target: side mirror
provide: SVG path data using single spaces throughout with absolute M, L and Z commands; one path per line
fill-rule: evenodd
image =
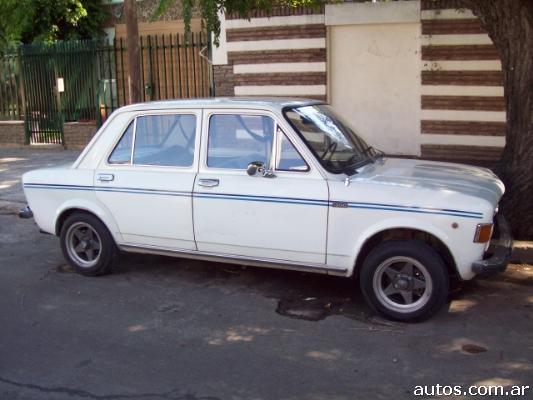
M 248 164 L 247 169 L 247 174 L 250 176 L 254 176 L 260 173 L 262 177 L 269 178 L 274 178 L 276 175 L 271 171 L 265 168 L 264 163 L 264 162 L 259 161 L 255 161 Z
M 247 173 L 249 176 L 253 176 L 257 174 L 257 172 L 264 168 L 264 163 L 259 161 L 255 161 L 250 163 L 249 163 L 247 167 Z

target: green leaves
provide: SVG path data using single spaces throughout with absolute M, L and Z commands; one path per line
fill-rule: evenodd
M 274 6 L 302 7 L 300 6 L 313 7 L 319 7 L 325 4 L 325 0 L 182 0 L 183 13 L 186 35 L 190 34 L 190 25 L 192 17 L 192 9 L 198 9 L 202 20 L 202 25 L 205 30 L 213 35 L 215 46 L 219 45 L 220 28 L 219 11 L 223 11 L 226 13 L 237 13 L 240 17 L 244 19 L 248 18 L 253 10 L 260 10 L 265 11 L 270 14 Z M 167 10 L 170 5 L 174 4 L 178 0 L 159 0 L 158 6 L 151 20 L 159 18 Z
M 159 17 L 167 11 L 169 7 L 175 0 L 159 0 L 159 2 L 156 9 L 150 19 L 153 21 L 157 20 Z
M 103 33 L 102 28 L 103 24 L 108 17 L 107 11 L 100 0 L 0 0 L 0 9 L 0 51 L 10 45 L 20 43 L 47 42 L 54 42 L 58 40 L 83 39 L 98 37 Z

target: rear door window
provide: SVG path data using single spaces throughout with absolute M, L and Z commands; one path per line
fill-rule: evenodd
M 191 167 L 193 162 L 195 149 L 196 127 L 196 116 L 192 114 L 163 114 L 159 115 L 149 115 L 137 117 L 135 121 L 131 123 L 109 158 L 109 164 L 126 164 L 154 166 Z M 133 152 L 131 146 L 134 141 Z

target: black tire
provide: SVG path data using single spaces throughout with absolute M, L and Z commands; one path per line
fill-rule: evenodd
M 97 218 L 89 213 L 78 212 L 69 216 L 62 225 L 60 235 L 60 243 L 62 252 L 66 260 L 78 273 L 88 276 L 96 276 L 106 274 L 111 272 L 113 264 L 118 253 L 113 239 L 106 226 Z
M 362 266 L 360 276 L 360 287 L 366 301 L 373 309 L 387 318 L 399 321 L 421 321 L 427 319 L 440 310 L 447 300 L 449 291 L 449 275 L 446 267 L 440 255 L 432 248 L 420 240 L 394 240 L 381 243 L 368 254 Z

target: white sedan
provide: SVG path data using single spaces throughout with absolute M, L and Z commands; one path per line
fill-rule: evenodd
M 487 253 L 499 200 L 504 192 L 504 185 L 490 170 L 465 165 L 390 158 L 369 146 L 326 104 L 311 100 L 231 98 L 156 102 L 126 106 L 114 112 L 75 162 L 69 166 L 31 171 L 23 176 L 24 191 L 36 222 L 42 231 L 59 236 L 63 255 L 75 269 L 85 275 L 98 275 L 110 272 L 118 251 L 149 253 L 357 277 L 366 300 L 378 312 L 396 320 L 419 320 L 431 316 L 446 303 L 451 278 L 467 280 L 477 275 L 503 271 L 507 264 L 512 243 L 505 220 L 499 218 L 499 240 L 491 257 Z

